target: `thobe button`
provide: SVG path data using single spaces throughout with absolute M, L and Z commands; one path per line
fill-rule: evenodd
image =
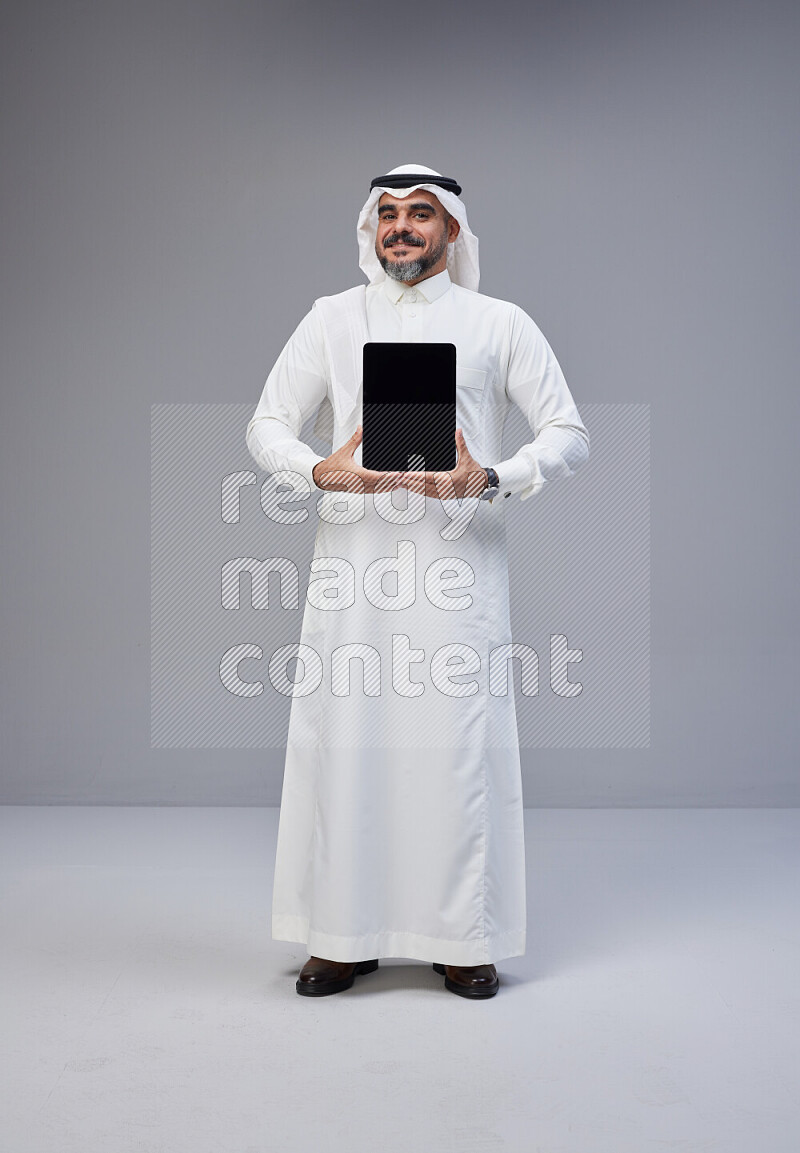
M 415 318 L 417 314 L 415 310 L 413 310 L 408 313 L 411 318 Z
M 510 492 L 506 492 L 504 495 L 504 497 L 508 497 L 512 494 Z

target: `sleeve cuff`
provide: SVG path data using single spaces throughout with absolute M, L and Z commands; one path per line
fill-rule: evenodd
M 492 466 L 497 474 L 499 481 L 499 496 L 503 497 L 515 493 L 521 493 L 531 486 L 532 481 L 530 465 L 523 459 L 513 457 Z
M 249 423 L 246 434 L 246 443 L 251 455 L 260 468 L 267 472 L 290 471 L 302 476 L 308 483 L 312 491 L 318 489 L 311 474 L 315 465 L 326 458 L 317 454 L 308 445 L 290 436 L 288 427 L 271 418 L 253 418 Z
M 327 458 L 314 454 L 304 455 L 293 458 L 291 462 L 291 469 L 306 479 L 312 491 L 316 489 L 321 492 L 324 491 L 316 485 L 312 474 L 315 465 Z

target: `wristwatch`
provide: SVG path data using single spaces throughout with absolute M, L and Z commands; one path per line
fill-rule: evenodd
M 487 473 L 488 485 L 480 495 L 480 500 L 485 500 L 492 501 L 499 491 L 499 478 L 495 470 L 489 466 L 483 469 Z

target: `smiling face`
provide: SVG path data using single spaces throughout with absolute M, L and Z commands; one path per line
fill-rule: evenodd
M 426 191 L 418 189 L 403 199 L 392 193 L 383 193 L 378 204 L 378 225 L 375 250 L 378 259 L 386 274 L 394 279 L 413 284 L 446 269 L 447 245 L 455 240 L 460 230 L 458 222 L 447 213 L 436 196 Z

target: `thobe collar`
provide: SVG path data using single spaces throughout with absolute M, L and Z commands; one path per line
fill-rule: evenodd
M 393 279 L 387 276 L 383 282 L 383 289 L 387 297 L 393 304 L 398 304 L 407 294 L 416 293 L 417 297 L 431 304 L 443 295 L 450 289 L 452 282 L 447 268 L 438 274 L 424 279 L 415 285 L 410 285 Z

